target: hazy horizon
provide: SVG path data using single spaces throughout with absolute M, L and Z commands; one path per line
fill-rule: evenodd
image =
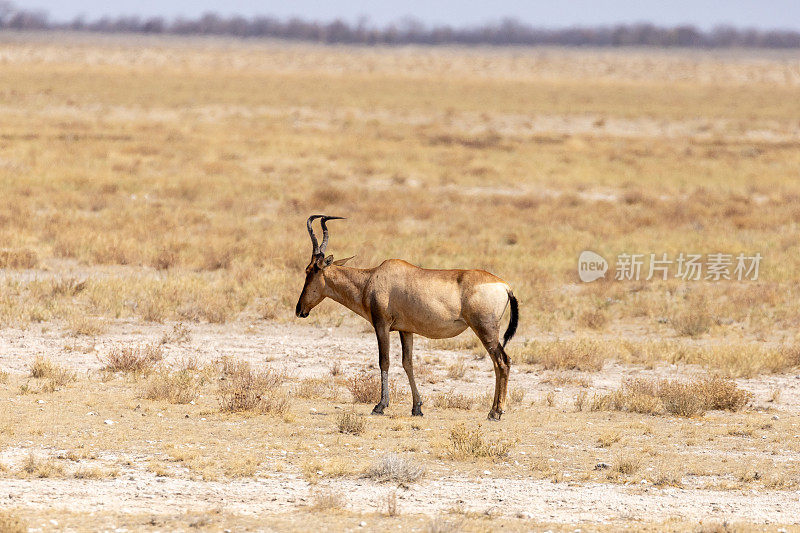
M 471 26 L 510 17 L 534 26 L 547 27 L 591 26 L 646 22 L 662 26 L 690 24 L 705 30 L 725 24 L 743 28 L 800 30 L 800 3 L 784 0 L 777 0 L 767 4 L 751 0 L 705 1 L 676 0 L 669 3 L 650 1 L 635 2 L 630 0 L 574 0 L 568 3 L 511 0 L 490 4 L 485 2 L 444 0 L 437 2 L 411 0 L 401 3 L 382 1 L 352 0 L 345 2 L 329 2 L 318 0 L 296 0 L 292 3 L 264 1 L 229 0 L 225 2 L 214 0 L 120 0 L 112 3 L 101 0 L 75 0 L 67 4 L 57 0 L 28 0 L 13 3 L 20 8 L 45 10 L 52 20 L 63 22 L 82 16 L 89 20 L 107 16 L 136 15 L 142 17 L 196 17 L 209 11 L 222 15 L 265 16 L 284 18 L 296 16 L 306 19 L 326 21 L 338 18 L 353 22 L 364 16 L 372 24 L 381 26 L 411 17 L 430 25 Z

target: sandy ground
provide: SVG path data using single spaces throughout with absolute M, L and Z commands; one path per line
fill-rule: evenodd
M 348 494 L 348 511 L 371 513 L 390 490 L 396 490 L 400 507 L 435 516 L 457 506 L 473 512 L 556 523 L 605 524 L 634 520 L 721 520 L 800 525 L 800 495 L 794 491 L 742 490 L 710 490 L 699 488 L 657 488 L 652 486 L 537 480 L 521 475 L 502 479 L 485 470 L 483 475 L 471 478 L 458 474 L 424 478 L 413 486 L 397 489 L 365 479 L 339 478 L 322 480 L 317 487 L 329 487 Z M 171 514 L 201 509 L 218 510 L 245 515 L 277 515 L 308 506 L 310 484 L 298 473 L 276 472 L 268 477 L 222 482 L 159 477 L 148 471 L 133 468 L 110 480 L 40 479 L 33 480 L 0 478 L 0 506 L 48 509 L 62 505 L 91 512 L 146 513 Z M 288 368 L 295 377 L 324 375 L 337 358 L 348 371 L 376 366 L 375 339 L 363 325 L 351 324 L 336 328 L 262 322 L 253 324 L 191 325 L 191 342 L 167 346 L 168 360 L 193 355 L 206 362 L 227 354 L 262 367 Z M 153 342 L 171 327 L 119 322 L 96 341 L 70 339 L 57 329 L 34 327 L 28 330 L 7 329 L 0 332 L 0 367 L 22 375 L 36 354 L 48 354 L 82 373 L 101 367 L 98 356 L 115 344 Z M 466 381 L 447 381 L 444 368 L 433 371 L 444 374 L 440 383 L 423 385 L 423 394 L 452 390 L 473 393 L 485 392 L 493 383 L 489 360 L 470 360 L 472 376 Z M 781 386 L 784 396 L 778 410 L 797 410 L 800 381 L 794 374 L 739 381 L 763 400 L 771 388 Z M 616 386 L 625 376 L 672 372 L 668 365 L 657 370 L 633 369 L 611 364 L 601 373 L 593 374 L 591 387 L 602 390 Z M 523 387 L 531 398 L 543 393 L 542 373 L 515 367 L 511 383 Z M 450 351 L 429 349 L 423 340 L 415 348 L 421 358 L 438 356 L 446 361 L 460 356 Z M 5 448 L 0 459 L 13 462 L 27 454 L 33 442 Z M 399 342 L 393 335 L 393 377 L 406 386 L 399 361 Z M 63 350 L 68 343 L 81 344 L 87 352 Z

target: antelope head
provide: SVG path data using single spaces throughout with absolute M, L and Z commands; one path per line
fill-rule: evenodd
M 331 264 L 342 265 L 348 260 L 346 259 L 335 261 L 332 255 L 325 256 L 329 236 L 328 229 L 326 224 L 328 220 L 341 219 L 345 217 L 314 215 L 307 219 L 307 228 L 313 247 L 311 260 L 305 270 L 306 274 L 305 283 L 296 307 L 296 316 L 302 318 L 307 317 L 312 309 L 320 303 L 325 297 L 325 279 L 324 272 Z M 319 245 L 311 224 L 317 217 L 321 219 L 321 225 L 323 232 L 323 240 Z

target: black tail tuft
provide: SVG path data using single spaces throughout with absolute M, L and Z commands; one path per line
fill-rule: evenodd
M 505 347 L 507 343 L 514 335 L 517 329 L 519 316 L 518 311 L 518 304 L 517 300 L 511 291 L 508 292 L 510 307 L 510 321 L 503 338 L 503 342 L 502 346 Z

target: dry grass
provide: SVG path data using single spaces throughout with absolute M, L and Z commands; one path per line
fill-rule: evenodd
M 672 326 L 679 335 L 692 337 L 696 337 L 708 332 L 713 324 L 713 319 L 705 308 L 691 308 L 693 309 L 683 310 L 675 314 L 672 318 L 670 322 Z
M 463 359 L 459 359 L 448 368 L 447 374 L 450 379 L 459 380 L 463 379 L 466 374 L 468 368 L 466 364 Z
M 618 390 L 606 395 L 594 396 L 591 406 L 591 410 L 618 410 L 648 414 L 668 413 L 686 417 L 697 416 L 714 409 L 738 411 L 754 398 L 752 394 L 739 388 L 735 382 L 715 377 L 688 382 L 673 380 L 637 379 L 625 381 Z
M 106 331 L 106 326 L 101 320 L 81 314 L 73 314 L 68 317 L 67 322 L 67 328 L 73 335 L 80 336 L 96 337 L 102 334 Z
M 343 509 L 346 505 L 346 499 L 343 493 L 329 489 L 321 489 L 313 492 L 311 500 L 313 509 L 320 511 L 325 511 L 339 509 Z
M 759 374 L 768 374 L 792 371 L 800 365 L 800 345 L 793 342 L 779 344 L 747 343 L 734 342 L 708 345 L 666 341 L 650 341 L 640 342 L 622 341 L 616 351 L 620 360 L 627 363 L 644 364 L 651 367 L 661 360 L 674 364 L 697 364 L 714 371 L 718 371 L 729 377 L 752 377 Z
M 404 457 L 393 454 L 389 454 L 382 457 L 371 466 L 365 474 L 365 476 L 379 482 L 390 482 L 405 485 L 412 483 L 420 479 L 426 473 L 426 467 L 411 457 Z
M 30 365 L 30 376 L 34 378 L 47 380 L 44 390 L 51 392 L 57 389 L 77 380 L 77 376 L 75 372 L 55 363 L 49 359 L 38 355 Z
M 618 456 L 614 463 L 613 468 L 614 471 L 624 475 L 633 475 L 641 469 L 642 465 L 642 461 L 641 457 L 634 455 L 626 454 Z
M 476 397 L 450 391 L 447 393 L 439 393 L 432 396 L 433 405 L 437 408 L 448 409 L 456 409 L 471 410 L 476 402 Z
M 577 393 L 574 400 L 575 409 L 578 411 L 583 411 L 585 406 L 587 405 L 588 393 L 582 390 Z
M 355 414 L 357 413 L 351 411 L 342 413 L 337 418 L 337 428 L 340 433 L 356 435 L 361 435 L 366 428 L 366 419 L 361 415 Z
M 114 469 L 106 469 L 98 467 L 80 467 L 72 473 L 72 477 L 76 479 L 91 479 L 93 480 L 110 479 L 117 477 L 118 471 Z
M 352 395 L 354 402 L 367 404 L 372 403 L 378 403 L 381 398 L 381 385 L 380 376 L 375 372 L 360 372 L 349 377 L 346 382 L 346 386 Z M 389 387 L 389 393 L 390 403 L 397 403 L 402 397 L 394 380 L 390 380 Z
M 198 396 L 202 382 L 202 378 L 195 370 L 189 369 L 182 369 L 175 371 L 162 370 L 152 374 L 149 379 L 146 385 L 143 393 L 143 397 L 150 400 L 160 400 L 175 404 L 186 404 L 192 401 Z
M 0 530 L 4 533 L 27 533 L 29 530 L 27 523 L 11 510 L 3 509 L 0 512 Z
M 338 399 L 340 390 L 339 383 L 332 377 L 310 378 L 305 378 L 300 381 L 296 391 L 298 397 L 311 399 L 318 398 L 334 400 Z
M 593 310 L 586 310 L 580 314 L 577 320 L 579 325 L 583 327 L 595 330 L 599 330 L 605 328 L 609 321 L 608 313 L 600 309 Z
M 509 451 L 513 447 L 513 443 L 503 439 L 489 439 L 485 438 L 480 427 L 470 430 L 463 424 L 457 424 L 451 430 L 449 437 L 449 443 L 448 452 L 451 457 L 458 459 L 490 458 L 495 459 L 502 458 L 508 455 Z
M 0 239 L 4 250 L 0 289 L 0 327 L 94 336 L 142 322 L 186 323 L 204 343 L 211 323 L 291 320 L 309 250 L 303 222 L 312 211 L 339 214 L 349 219 L 332 231 L 331 252 L 338 257 L 357 253 L 353 265 L 368 268 L 391 256 L 434 268 L 483 267 L 511 283 L 521 304 L 521 331 L 508 348 L 514 359 L 551 370 L 529 393 L 502 422 L 502 432 L 525 443 L 518 454 L 491 465 L 492 475 L 509 478 L 527 473 L 560 482 L 633 482 L 638 475 L 691 490 L 699 484 L 788 488 L 797 477 L 794 394 L 785 384 L 779 421 L 760 410 L 773 404 L 716 413 L 700 421 L 677 417 L 636 417 L 629 410 L 692 412 L 691 392 L 703 397 L 701 408 L 737 409 L 745 397 L 728 385 L 628 389 L 623 411 L 590 412 L 594 402 L 611 409 L 611 395 L 574 401 L 576 390 L 550 391 L 544 385 L 585 387 L 606 361 L 657 368 L 665 361 L 682 373 L 688 363 L 734 378 L 795 371 L 800 362 L 795 333 L 800 316 L 795 238 L 785 229 L 799 220 L 796 60 L 647 52 L 540 51 L 319 48 L 204 40 L 202 46 L 142 40 L 110 45 L 88 38 L 80 43 L 13 42 L 3 43 Z M 357 464 L 400 450 L 416 454 L 451 446 L 450 428 L 475 423 L 475 411 L 448 408 L 423 421 L 386 417 L 369 421 L 370 442 L 337 433 L 333 419 L 309 412 L 344 408 L 322 382 L 291 383 L 303 393 L 281 423 L 261 424 L 220 411 L 217 384 L 203 384 L 194 405 L 157 405 L 137 401 L 143 385 L 112 377 L 59 390 L 58 402 L 21 396 L 19 383 L 1 387 L 0 444 L 35 449 L 92 449 L 105 456 L 144 457 L 120 468 L 135 477 L 155 458 L 160 473 L 199 480 L 253 474 L 258 468 L 296 472 L 310 456 L 318 459 L 326 478 L 337 455 Z M 611 259 L 619 252 L 769 252 L 758 282 L 577 282 L 574 254 L 588 247 Z M 71 529 L 105 529 L 109 523 L 166 530 L 190 528 L 174 517 L 143 517 L 77 513 Z M 622 446 L 655 458 L 632 475 L 589 470 L 598 453 L 620 458 Z M 308 321 L 315 326 L 354 325 L 359 319 L 328 301 L 315 309 Z M 256 387 L 221 370 L 231 402 L 262 406 Z M 338 511 L 302 514 L 305 527 L 351 528 Z M 421 344 L 423 348 L 484 351 L 470 331 L 460 338 Z M 388 526 L 372 513 L 367 529 L 423 528 L 430 518 L 402 515 Z M 739 481 L 726 458 L 744 453 L 767 462 Z M 171 439 L 204 447 L 186 451 L 179 464 L 163 463 L 163 443 Z M 499 434 L 487 428 L 472 439 L 466 425 L 456 438 L 468 450 L 481 450 Z M 463 451 L 465 460 L 444 463 L 454 476 L 474 477 L 477 459 Z M 376 403 L 378 371 L 354 389 Z M 489 530 L 503 526 L 465 516 L 464 530 Z M 647 528 L 636 516 L 611 523 L 608 529 Z M 170 353 L 186 340 L 167 327 L 163 338 Z M 448 364 L 440 365 L 420 382 L 444 378 Z M 331 371 L 339 374 L 353 359 L 342 353 Z M 621 439 L 598 449 L 598 436 L 609 434 Z M 562 339 L 520 345 L 525 337 Z M 10 464 L 4 475 L 29 476 Z
M 0 269 L 31 269 L 36 267 L 39 262 L 38 256 L 35 251 L 25 248 L 20 249 L 0 249 Z
M 31 452 L 24 460 L 20 468 L 21 473 L 29 477 L 43 478 L 60 477 L 64 476 L 64 466 L 52 459 L 40 459 Z
M 606 347 L 598 341 L 587 339 L 579 339 L 575 340 L 544 341 L 531 341 L 516 349 L 510 354 L 516 363 L 537 364 L 548 370 L 564 370 L 597 371 L 601 370 L 608 355 Z
M 128 374 L 146 374 L 152 372 L 157 364 L 163 359 L 163 351 L 161 346 L 156 344 L 147 344 L 138 346 L 117 346 L 108 351 L 106 355 L 99 357 L 105 371 L 114 372 L 122 372 Z
M 182 323 L 177 323 L 173 325 L 172 329 L 164 333 L 161 339 L 161 344 L 176 344 L 187 343 L 191 341 L 191 332 L 189 328 Z
M 284 378 L 282 374 L 268 370 L 264 371 L 254 371 L 247 362 L 229 362 L 225 364 L 218 392 L 220 400 L 220 407 L 222 411 L 232 412 L 255 411 L 266 413 L 285 414 L 289 408 L 289 397 L 283 389 Z

